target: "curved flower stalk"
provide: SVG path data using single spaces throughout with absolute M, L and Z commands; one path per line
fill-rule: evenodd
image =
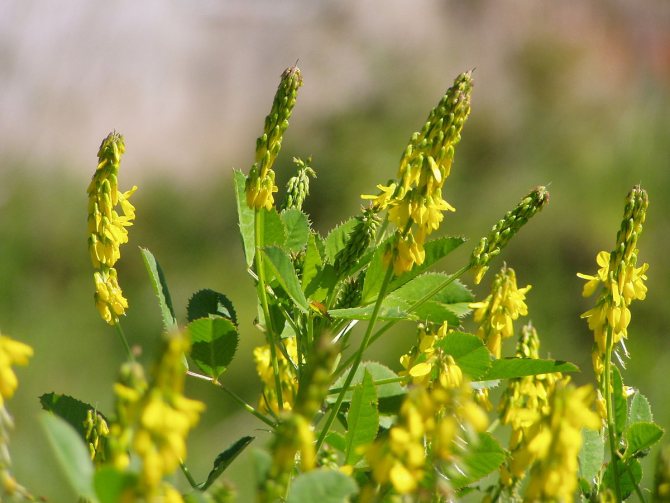
M 11 473 L 11 460 L 8 447 L 9 443 L 9 435 L 14 425 L 11 417 L 5 406 L 5 401 L 12 397 L 18 386 L 18 379 L 12 367 L 16 365 L 27 365 L 29 359 L 34 354 L 31 347 L 4 335 L 0 334 L 0 502 L 4 495 L 19 501 L 33 501 L 32 497 L 25 488 L 18 483 Z
M 398 179 L 385 185 L 378 185 L 379 195 L 362 195 L 364 199 L 372 200 L 372 207 L 378 212 L 387 209 L 389 218 L 396 226 L 397 232 L 394 249 L 386 255 L 389 260 L 393 259 L 393 268 L 396 275 L 411 270 L 413 266 L 423 264 L 425 257 L 424 244 L 427 236 L 439 228 L 445 211 L 456 211 L 453 207 L 442 198 L 442 188 L 451 170 L 456 146 L 460 140 L 463 126 L 470 112 L 470 96 L 473 83 L 470 71 L 457 77 L 440 102 L 431 112 L 422 130 L 413 134 L 401 158 L 398 173 Z
M 112 325 L 116 324 L 119 317 L 125 314 L 128 304 L 118 283 L 117 270 L 113 267 L 120 257 L 120 246 L 128 241 L 127 227 L 131 226 L 135 217 L 135 208 L 129 201 L 130 196 L 137 190 L 136 186 L 125 192 L 118 191 L 118 174 L 121 157 L 125 151 L 124 137 L 114 131 L 103 140 L 98 153 L 99 162 L 96 171 L 88 188 L 88 247 L 94 270 L 94 280 L 96 288 L 95 299 L 96 306 L 103 320 Z

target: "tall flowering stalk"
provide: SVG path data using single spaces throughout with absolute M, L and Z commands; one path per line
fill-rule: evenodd
M 397 226 L 397 233 L 393 248 L 387 254 L 396 275 L 411 270 L 413 266 L 422 264 L 425 259 L 424 245 L 427 236 L 439 228 L 445 211 L 455 211 L 454 207 L 442 198 L 442 188 L 450 172 L 454 157 L 455 147 L 460 141 L 462 128 L 470 112 L 470 97 L 473 84 L 470 71 L 458 76 L 439 103 L 431 112 L 422 130 L 413 134 L 401 158 L 398 173 L 398 179 L 386 185 L 378 185 L 379 195 L 363 195 L 363 199 L 370 199 L 376 212 L 388 209 L 389 220 Z
M 18 386 L 18 379 L 12 367 L 16 365 L 27 365 L 29 359 L 34 354 L 31 347 L 4 335 L 0 334 L 0 502 L 3 495 L 20 500 L 33 500 L 29 493 L 18 483 L 11 473 L 11 461 L 8 448 L 10 432 L 14 425 L 11 417 L 5 406 L 5 401 L 12 397 Z
M 128 303 L 119 285 L 115 265 L 120 257 L 120 246 L 128 241 L 127 227 L 131 226 L 135 217 L 135 208 L 129 201 L 130 196 L 137 190 L 136 186 L 125 192 L 118 191 L 118 175 L 121 157 L 125 151 L 124 138 L 114 131 L 103 140 L 98 153 L 99 162 L 88 189 L 88 247 L 94 271 L 94 280 L 96 289 L 95 298 L 96 307 L 104 321 L 114 326 L 128 307 Z

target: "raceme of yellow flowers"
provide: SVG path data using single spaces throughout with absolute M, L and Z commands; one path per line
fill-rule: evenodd
M 136 191 L 136 186 L 125 192 L 118 191 L 118 174 L 121 157 L 125 151 L 124 137 L 114 131 L 103 140 L 98 153 L 99 162 L 88 189 L 88 247 L 94 269 L 95 299 L 96 306 L 101 316 L 108 324 L 113 325 L 117 322 L 119 316 L 125 314 L 128 304 L 118 283 L 117 272 L 114 266 L 120 257 L 120 246 L 128 241 L 127 227 L 131 226 L 135 217 L 135 208 L 129 201 L 130 196 Z
M 258 407 L 259 411 L 264 413 L 269 412 L 276 416 L 280 412 L 278 402 L 271 356 L 270 348 L 268 344 L 254 348 L 253 355 L 257 372 L 263 384 L 263 388 Z M 289 361 L 281 350 L 277 350 L 277 357 L 284 410 L 291 410 L 298 390 L 298 382 L 291 366 L 298 361 L 297 348 L 295 337 L 291 337 L 282 340 L 280 344 L 283 344 L 287 355 L 291 359 Z

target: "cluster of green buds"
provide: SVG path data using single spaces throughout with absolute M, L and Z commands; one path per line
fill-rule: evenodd
M 401 158 L 397 181 L 392 181 L 387 185 L 377 185 L 381 192 L 377 195 L 363 195 L 363 199 L 372 199 L 374 211 L 389 210 L 389 219 L 396 225 L 398 232 L 395 243 L 388 256 L 393 258 L 393 267 L 396 275 L 410 270 L 416 264 L 421 265 L 425 259 L 424 243 L 428 235 L 437 230 L 443 218 L 443 211 L 455 211 L 442 197 L 442 187 L 451 170 L 456 145 L 460 141 L 462 128 L 470 112 L 470 97 L 473 84 L 470 71 L 458 76 L 439 103 L 431 112 L 421 131 L 413 134 Z
M 89 409 L 83 424 L 84 428 L 85 440 L 87 442 L 91 459 L 94 463 L 99 464 L 105 462 L 106 458 L 106 440 L 109 434 L 109 428 L 106 420 L 102 415 L 93 409 Z
M 345 280 L 343 287 L 338 296 L 335 306 L 337 309 L 341 309 L 355 307 L 359 305 L 362 298 L 362 291 L 365 277 L 362 273 L 354 277 L 351 277 Z
M 278 189 L 275 183 L 275 174 L 272 167 L 280 150 L 284 132 L 288 126 L 288 121 L 295 105 L 298 88 L 302 85 L 302 79 L 300 71 L 295 65 L 283 71 L 280 83 L 274 98 L 271 110 L 265 121 L 263 134 L 257 139 L 255 161 L 250 171 L 245 187 L 247 203 L 250 208 L 258 209 L 262 208 L 271 209 L 274 204 L 274 194 Z
M 135 208 L 129 201 L 130 196 L 136 191 L 136 186 L 125 192 L 118 191 L 118 174 L 121 157 L 125 150 L 124 138 L 114 131 L 103 140 L 98 153 L 99 160 L 96 171 L 88 188 L 88 246 L 94 270 L 94 280 L 96 288 L 95 298 L 96 306 L 102 318 L 109 324 L 113 325 L 118 321 L 118 317 L 124 314 L 128 304 L 118 283 L 117 273 L 114 267 L 120 256 L 120 245 L 128 242 L 128 227 L 132 225 L 135 218 Z M 120 207 L 121 214 L 116 210 Z
M 335 270 L 339 277 L 345 277 L 354 265 L 355 266 L 359 259 L 366 251 L 374 240 L 380 221 L 373 208 L 365 208 L 361 214 L 355 217 L 357 222 L 354 228 L 350 234 L 344 247 L 337 254 L 335 258 L 334 265 Z
M 512 237 L 537 213 L 549 202 L 549 193 L 544 186 L 538 186 L 525 197 L 520 202 L 514 209 L 506 213 L 504 217 L 495 224 L 488 235 L 482 238 L 472 253 L 470 261 L 470 265 L 475 275 L 475 283 L 479 284 L 489 267 L 489 262 L 502 251 Z
M 301 210 L 304 202 L 309 194 L 310 182 L 310 176 L 316 179 L 316 172 L 310 167 L 311 161 L 311 156 L 307 161 L 297 158 L 293 158 L 293 162 L 297 166 L 298 170 L 296 174 L 288 180 L 286 187 L 286 196 L 283 208 L 288 209 L 294 208 Z

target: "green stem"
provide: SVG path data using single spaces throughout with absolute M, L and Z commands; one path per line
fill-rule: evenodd
M 281 383 L 279 373 L 278 361 L 274 341 L 274 331 L 272 325 L 266 288 L 265 273 L 262 254 L 263 240 L 264 215 L 262 210 L 255 210 L 255 239 L 256 247 L 255 254 L 256 270 L 258 277 L 258 293 L 261 303 L 265 320 L 266 339 L 269 346 L 277 396 L 278 409 L 281 413 L 283 409 L 283 401 Z
M 373 386 L 379 386 L 387 384 L 390 384 L 407 381 L 405 377 L 392 377 L 394 378 L 380 379 L 382 380 L 373 381 Z M 328 392 L 329 395 L 339 393 L 341 392 L 346 388 L 342 387 L 337 388 L 331 388 Z
M 376 321 L 388 286 L 393 275 L 393 257 L 390 262 L 381 286 L 380 291 L 365 333 L 358 350 L 355 354 L 352 365 L 336 401 L 322 429 L 316 444 L 316 451 L 318 452 L 338 413 L 345 396 L 346 392 L 349 388 L 356 372 L 362 360 L 364 351 L 368 347 L 374 326 Z
M 612 328 L 608 326 L 606 338 L 606 352 L 604 366 L 604 394 L 606 403 L 607 423 L 610 451 L 610 463 L 612 463 L 612 473 L 617 501 L 622 501 L 619 476 L 616 462 L 618 458 L 615 431 L 615 422 L 613 410 L 611 377 L 612 375 L 612 367 L 611 360 L 613 345 Z
M 247 411 L 269 426 L 274 429 L 276 427 L 276 423 L 257 410 L 234 392 L 226 387 L 216 380 L 210 377 L 199 374 L 191 371 L 186 371 L 187 375 L 211 382 L 211 383 L 219 388 L 227 394 Z
M 119 337 L 126 351 L 128 358 L 130 362 L 135 363 L 135 358 L 133 354 L 124 332 L 119 319 L 114 325 L 114 326 Z
M 192 488 L 196 489 L 201 485 L 197 483 L 191 474 L 184 462 L 180 459 L 180 465 L 181 469 L 188 481 Z

